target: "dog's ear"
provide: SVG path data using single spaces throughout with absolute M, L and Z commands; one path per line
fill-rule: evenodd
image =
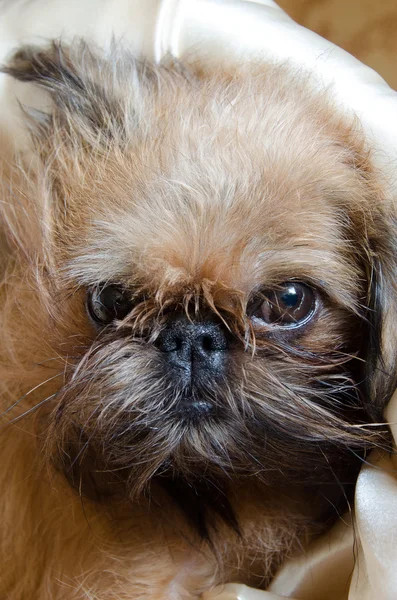
M 85 142 L 95 146 L 108 142 L 121 142 L 131 134 L 131 128 L 137 128 L 151 82 L 155 80 L 150 64 L 134 59 L 126 50 L 118 51 L 115 46 L 111 48 L 105 58 L 100 50 L 92 51 L 84 41 L 78 41 L 71 47 L 63 46 L 61 42 L 54 41 L 46 48 L 27 46 L 19 49 L 2 71 L 20 81 L 33 83 L 49 93 L 53 101 L 53 108 L 50 112 L 30 111 L 28 107 L 24 107 L 34 125 L 33 129 L 37 137 L 48 136 L 49 130 L 56 128 L 62 130 L 63 143 L 80 138 Z
M 348 263 L 357 265 L 361 274 L 357 280 L 358 290 L 358 308 L 362 325 L 358 332 L 357 346 L 359 350 L 360 367 L 355 375 L 360 383 L 361 400 L 367 416 L 372 422 L 384 423 L 384 411 L 397 386 L 397 224 L 396 203 L 388 183 L 373 163 L 373 156 L 369 148 L 358 121 L 336 128 L 344 164 L 348 167 L 353 178 L 343 188 L 344 194 L 342 201 L 343 225 L 349 249 Z M 332 121 L 333 112 L 328 120 Z
M 384 410 L 397 386 L 397 223 L 391 211 L 384 214 L 375 210 L 377 214 L 373 215 L 372 225 L 373 233 L 367 237 L 366 257 L 367 283 L 367 294 L 365 324 L 362 336 L 363 357 L 365 361 L 364 380 L 364 394 L 367 412 L 374 421 L 382 421 Z

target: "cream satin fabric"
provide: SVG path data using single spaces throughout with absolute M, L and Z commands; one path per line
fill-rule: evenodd
M 385 176 L 385 193 L 397 198 L 397 96 L 376 73 L 345 52 L 313 33 L 297 25 L 271 0 L 0 0 L 0 62 L 4 60 L 12 49 L 23 43 L 42 43 L 47 39 L 59 37 L 72 42 L 75 36 L 83 36 L 106 48 L 112 38 L 121 39 L 137 52 L 157 61 L 170 53 L 180 58 L 193 56 L 205 61 L 215 61 L 221 58 L 236 61 L 252 58 L 259 60 L 289 61 L 314 73 L 319 84 L 331 88 L 336 101 L 347 113 L 356 115 L 365 128 L 374 157 Z M 355 510 L 357 545 L 353 553 L 353 529 L 348 521 L 342 521 L 328 534 L 316 542 L 305 555 L 290 561 L 284 566 L 266 593 L 233 584 L 224 587 L 206 596 L 207 600 L 273 600 L 287 597 L 302 600 L 397 600 L 397 480 L 395 458 L 377 453 L 370 458 L 371 465 L 364 465 L 357 482 Z M 0 122 L 2 151 L 8 147 L 23 150 L 27 143 L 16 100 L 42 107 L 45 100 L 41 94 L 24 84 L 19 84 L 0 74 Z M 391 423 L 397 423 L 397 393 L 386 412 Z M 397 426 L 393 426 L 393 434 L 397 437 Z

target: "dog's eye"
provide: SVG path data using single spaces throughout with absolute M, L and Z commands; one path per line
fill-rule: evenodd
M 277 290 L 265 290 L 254 300 L 250 315 L 254 320 L 258 319 L 267 324 L 279 326 L 290 327 L 300 326 L 308 322 L 315 313 L 316 305 L 316 296 L 314 290 L 302 283 L 294 282 L 287 282 L 280 285 Z
M 117 319 L 124 319 L 133 307 L 132 294 L 120 286 L 111 284 L 109 285 L 99 285 L 89 290 L 87 297 L 87 309 L 92 319 L 96 322 L 102 324 L 108 324 Z

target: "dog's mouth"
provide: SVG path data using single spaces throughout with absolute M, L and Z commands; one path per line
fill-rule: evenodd
M 219 414 L 219 409 L 211 402 L 203 398 L 188 397 L 180 402 L 179 406 L 176 408 L 175 413 L 176 418 L 193 424 L 197 422 L 197 423 L 217 417 Z
M 173 399 L 170 417 L 177 422 L 192 427 L 220 419 L 225 417 L 225 403 L 221 400 L 222 395 L 220 391 L 216 386 L 210 390 L 205 386 L 193 383 L 189 385 L 185 386 L 182 391 L 172 394 Z

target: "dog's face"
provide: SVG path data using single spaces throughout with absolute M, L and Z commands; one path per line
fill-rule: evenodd
M 344 473 L 354 454 L 377 440 L 377 429 L 363 428 L 362 423 L 382 419 L 382 407 L 393 386 L 385 375 L 381 393 L 375 375 L 382 327 L 381 308 L 391 313 L 388 284 L 394 258 L 390 229 L 362 141 L 310 87 L 283 69 L 271 68 L 253 74 L 194 76 L 138 64 L 126 54 L 109 62 L 94 58 L 84 46 L 73 57 L 56 47 L 48 52 L 20 52 L 9 72 L 21 80 L 33 80 L 51 92 L 55 104 L 51 117 L 35 115 L 42 165 L 34 184 L 38 207 L 29 224 L 32 249 L 41 256 L 37 310 L 41 312 L 39 337 L 66 361 L 65 380 L 57 390 L 46 418 L 46 447 L 71 479 L 103 472 L 118 473 L 133 496 L 143 491 L 154 476 L 171 476 L 194 484 L 196 480 L 256 476 L 267 482 L 322 483 Z

